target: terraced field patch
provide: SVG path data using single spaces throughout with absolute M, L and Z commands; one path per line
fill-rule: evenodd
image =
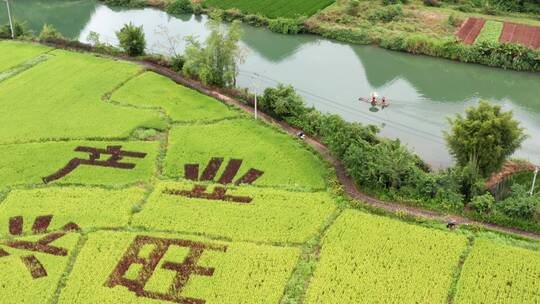
M 190 125 L 174 127 L 170 132 L 168 152 L 165 161 L 165 175 L 175 178 L 186 177 L 185 165 L 190 164 L 199 164 L 201 169 L 210 162 L 212 158 L 237 159 L 243 161 L 242 166 L 238 172 L 238 178 L 252 168 L 264 172 L 264 175 L 255 181 L 253 185 L 270 186 L 278 186 L 292 188 L 300 188 L 323 189 L 325 185 L 324 177 L 326 169 L 321 160 L 287 135 L 276 131 L 259 123 L 245 119 L 237 120 L 229 120 L 207 125 Z M 220 176 L 227 167 L 223 164 L 215 176 Z
M 123 150 L 147 154 L 142 158 L 125 158 L 119 162 L 133 164 L 134 168 L 116 168 L 86 164 L 82 164 L 73 169 L 73 171 L 62 177 L 48 182 L 50 184 L 75 184 L 98 185 L 124 185 L 139 182 L 149 181 L 155 170 L 155 162 L 158 152 L 158 142 L 104 142 L 82 141 L 69 141 L 67 142 L 55 142 L 20 144 L 0 145 L 0 188 L 15 185 L 45 185 L 44 178 L 51 176 L 65 168 L 75 159 L 91 160 L 91 153 L 76 151 L 78 147 L 105 149 L 110 146 L 121 146 Z M 102 155 L 103 161 L 112 155 Z
M 33 251 L 26 250 L 20 245 L 34 244 L 38 241 L 52 234 L 45 234 L 41 233 L 35 236 L 30 236 L 18 237 L 10 240 L 0 239 L 0 270 L 0 299 L 3 304 L 40 303 L 47 303 L 54 298 L 58 283 L 65 272 L 66 267 L 79 239 L 80 235 L 76 233 L 69 233 L 48 244 L 44 249 L 42 244 L 41 248 Z M 50 252 L 45 252 L 45 249 L 56 248 L 61 250 L 60 252 L 53 250 Z M 0 222 L 3 226 L 9 224 L 4 222 Z
M 163 301 L 178 303 L 278 303 L 299 256 L 299 249 L 294 249 L 244 243 L 221 242 L 179 235 L 106 232 L 98 232 L 90 235 L 78 257 L 66 286 L 63 290 L 58 303 L 78 304 L 83 303 L 159 303 Z
M 153 111 L 128 108 L 109 104 L 102 100 L 102 97 L 141 71 L 140 67 L 134 64 L 113 61 L 86 54 L 77 54 L 56 50 L 49 53 L 55 56 L 26 71 L 0 83 L 0 103 L 2 107 L 0 114 L 0 143 L 14 143 L 55 139 L 114 138 L 128 137 L 137 128 L 143 127 L 161 129 L 166 126 L 157 113 Z
M 44 46 L 38 45 L 32 45 L 17 43 L 6 41 L 0 41 L 0 48 L 2 51 L 0 58 L 0 72 L 2 72 L 21 64 L 49 51 L 53 49 Z
M 129 81 L 112 95 L 111 99 L 116 102 L 133 105 L 140 107 L 164 109 L 167 115 L 174 121 L 214 120 L 235 117 L 240 115 L 239 111 L 231 109 L 209 97 L 201 94 L 193 90 L 178 85 L 171 80 L 163 76 L 151 72 L 147 72 Z
M 13 190 L 0 205 L 0 236 L 9 234 L 9 225 L 5 224 L 12 218 L 23 217 L 23 226 L 30 231 L 33 219 L 43 215 L 51 216 L 51 220 L 47 228 L 50 231 L 60 230 L 67 222 L 75 222 L 81 229 L 98 228 L 114 228 L 127 226 L 134 206 L 142 201 L 144 194 L 144 189 L 138 188 L 131 188 L 120 190 L 110 190 L 86 187 L 56 187 L 52 188 L 43 188 L 28 190 Z
M 310 16 L 325 8 L 334 2 L 333 0 L 262 0 L 258 1 L 246 0 L 204 0 L 205 4 L 211 7 L 215 7 L 223 9 L 229 9 L 236 8 L 247 14 L 258 14 L 273 18 L 284 17 L 291 18 L 299 16 Z
M 176 183 L 169 182 L 158 184 L 153 193 L 144 207 L 142 212 L 135 215 L 132 225 L 154 230 L 179 231 L 206 234 L 224 237 L 236 240 L 243 240 L 273 242 L 292 242 L 301 243 L 316 235 L 323 224 L 336 209 L 335 204 L 330 196 L 325 192 L 315 193 L 306 193 L 267 189 L 260 189 L 253 187 L 239 187 L 228 190 L 227 194 L 232 196 L 245 197 L 252 199 L 249 203 L 244 203 L 204 198 L 190 198 L 188 193 L 180 193 L 192 190 L 195 184 L 189 183 Z M 210 186 L 206 193 L 212 193 L 217 186 Z
M 478 239 L 469 257 L 465 263 L 459 284 L 455 303 L 540 303 L 540 251 L 531 250 L 499 244 L 488 240 Z
M 305 303 L 447 303 L 448 291 L 451 285 L 454 271 L 466 246 L 466 239 L 461 236 L 408 224 L 385 218 L 347 210 L 338 219 L 325 236 L 322 245 L 321 258 L 309 287 Z

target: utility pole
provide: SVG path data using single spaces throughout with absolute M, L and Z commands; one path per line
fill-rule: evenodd
M 533 181 L 530 193 L 531 197 L 534 193 L 535 185 L 537 176 L 539 169 L 539 167 L 536 167 L 534 173 Z
M 6 3 L 8 15 L 10 26 L 12 39 L 15 39 L 15 35 L 13 25 L 11 13 L 10 8 L 9 2 L 8 0 L 4 0 Z
M 254 93 L 255 97 L 254 98 L 254 117 L 256 121 L 258 118 L 258 91 L 259 87 L 256 81 L 256 77 L 257 79 L 260 75 L 256 73 L 252 73 L 255 75 L 253 76 L 252 77 L 253 81 L 252 86 Z

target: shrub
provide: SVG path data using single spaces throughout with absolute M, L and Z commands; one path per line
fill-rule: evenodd
M 143 26 L 137 27 L 131 23 L 125 25 L 120 31 L 116 32 L 117 37 L 119 41 L 120 46 L 128 55 L 133 56 L 138 56 L 143 55 L 146 47 L 145 35 L 143 31 Z
M 49 41 L 53 39 L 60 39 L 64 37 L 57 31 L 57 29 L 53 26 L 45 23 L 39 35 L 38 39 L 41 41 L 45 42 Z
M 175 0 L 172 2 L 168 4 L 166 11 L 170 14 L 179 14 L 192 13 L 193 9 L 192 4 L 190 0 Z
M 424 5 L 433 7 L 437 7 L 441 6 L 441 2 L 440 4 L 439 0 L 423 0 Z
M 171 58 L 171 67 L 174 71 L 178 72 L 182 71 L 183 67 L 185 63 L 185 59 L 184 56 L 180 55 L 176 55 Z
M 373 21 L 377 21 L 388 22 L 398 20 L 404 15 L 403 13 L 402 6 L 398 4 L 399 5 L 393 5 L 387 6 L 377 10 L 371 12 L 367 17 L 369 20 Z
M 456 27 L 460 25 L 461 25 L 462 21 L 461 19 L 457 17 L 454 13 L 451 13 L 448 18 L 447 21 L 448 24 L 452 26 Z
M 355 16 L 358 14 L 360 2 L 359 0 L 350 0 L 348 3 L 347 8 L 346 10 L 348 15 Z
M 278 18 L 277 19 L 273 19 L 269 20 L 269 29 L 274 32 L 285 34 L 296 34 L 303 30 L 302 22 L 300 19 Z
M 27 36 L 33 33 L 28 29 L 26 22 L 20 22 L 14 19 L 13 24 L 13 29 L 15 38 L 20 37 Z M 10 24 L 9 23 L 1 26 L 0 27 L 0 38 L 11 38 L 12 36 Z
M 397 141 L 385 141 L 374 145 L 371 145 L 366 142 L 356 142 L 351 144 L 344 155 L 343 161 L 347 168 L 349 173 L 359 185 L 369 186 L 379 190 L 399 190 L 403 187 L 408 186 L 414 187 L 424 174 L 416 165 L 416 161 L 410 152 Z
M 263 95 L 259 101 L 259 106 L 266 112 L 277 119 L 286 120 L 293 118 L 300 117 L 304 114 L 305 108 L 304 101 L 301 96 L 298 95 L 293 87 L 280 84 L 277 88 L 266 88 Z
M 269 21 L 267 18 L 257 14 L 249 14 L 244 16 L 242 21 L 248 24 L 255 26 L 260 26 L 258 27 L 264 26 L 268 26 L 269 22 Z
M 108 5 L 122 7 L 120 6 L 127 7 L 131 7 L 135 8 L 139 7 L 143 7 L 147 5 L 147 1 L 145 0 L 102 0 Z
M 508 216 L 515 218 L 532 219 L 537 211 L 538 206 L 540 206 L 540 196 L 531 196 L 525 186 L 518 184 L 514 184 L 512 187 L 512 192 L 510 196 L 506 199 L 498 203 L 497 206 L 502 212 Z
M 471 202 L 470 205 L 473 210 L 479 213 L 485 214 L 490 213 L 495 203 L 495 199 L 491 193 L 486 193 L 486 194 L 479 196 L 474 197 Z
M 462 12 L 468 13 L 473 12 L 474 8 L 469 4 L 462 4 L 464 5 L 460 5 L 457 7 L 457 11 L 458 10 Z

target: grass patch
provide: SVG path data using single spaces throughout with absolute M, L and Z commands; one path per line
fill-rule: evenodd
M 333 0 L 261 0 L 257 1 L 249 0 L 204 0 L 205 4 L 211 7 L 215 7 L 223 9 L 227 9 L 236 8 L 245 13 L 252 14 L 258 14 L 273 18 L 284 17 L 291 18 L 299 16 L 309 16 L 314 14 L 328 6 L 334 2 Z
M 459 282 L 455 303 L 540 303 L 540 251 L 531 250 L 509 246 L 482 239 L 477 239 L 470 255 L 464 266 L 461 278 Z
M 449 289 L 452 283 L 454 270 L 467 244 L 466 237 L 404 223 L 386 218 L 366 214 L 355 211 L 345 211 L 337 220 L 323 239 L 320 262 L 308 290 L 305 303 L 376 303 L 446 303 Z
M 210 97 L 203 95 L 198 92 L 180 85 L 165 77 L 152 72 L 146 72 L 129 81 L 122 87 L 112 95 L 111 99 L 116 102 L 149 108 L 162 108 L 173 121 L 181 122 L 203 120 L 215 120 L 228 118 L 239 116 L 239 112 L 231 109 L 223 104 Z
M 494 43 L 498 43 L 499 41 L 500 36 L 502 32 L 504 24 L 501 22 L 489 20 L 487 20 L 479 35 L 476 39 L 475 43 L 490 42 Z
M 285 286 L 299 255 L 299 249 L 281 248 L 243 243 L 225 243 L 198 238 L 164 234 L 150 236 L 162 239 L 188 240 L 215 246 L 225 246 L 227 251 L 204 250 L 196 263 L 200 267 L 214 268 L 213 275 L 207 276 L 193 273 L 178 294 L 182 297 L 203 300 L 207 303 L 278 303 Z M 62 291 L 58 303 L 68 303 L 72 304 L 83 303 L 160 303 L 160 302 L 135 293 L 120 285 L 108 288 L 106 283 L 137 235 L 133 233 L 99 232 L 90 234 L 86 243 L 79 255 L 65 287 Z M 143 287 L 145 291 L 157 293 L 167 293 L 175 277 L 176 272 L 162 268 L 165 262 L 183 263 L 190 249 L 174 245 L 169 247 L 155 269 L 151 272 L 147 282 Z M 152 243 L 141 246 L 138 257 L 149 259 L 156 247 Z M 126 271 L 125 278 L 136 279 L 141 269 L 141 265 L 133 264 Z
M 124 150 L 148 153 L 144 159 L 126 158 L 120 162 L 135 163 L 136 167 L 130 170 L 82 165 L 63 178 L 52 182 L 52 184 L 74 184 L 119 186 L 139 182 L 148 182 L 154 173 L 155 169 L 155 161 L 158 154 L 159 143 L 155 142 L 103 142 L 81 141 L 73 141 L 69 142 L 54 142 L 11 145 L 0 145 L 0 188 L 13 185 L 19 185 L 44 184 L 42 178 L 50 175 L 67 165 L 71 159 L 76 158 L 88 159 L 90 154 L 73 151 L 77 146 L 85 146 L 103 148 L 112 145 L 121 145 Z
M 279 186 L 291 188 L 304 188 L 321 189 L 325 188 L 325 180 L 326 168 L 323 162 L 315 155 L 289 136 L 278 132 L 260 123 L 248 120 L 230 120 L 208 125 L 197 125 L 181 126 L 173 128 L 170 133 L 168 150 L 165 160 L 165 175 L 172 177 L 184 177 L 184 164 L 199 164 L 203 169 L 212 157 L 223 157 L 227 159 L 243 159 L 243 164 L 237 176 L 242 176 L 251 168 L 263 171 L 264 175 L 256 181 L 254 185 Z M 219 177 L 225 165 L 217 175 Z
M 25 219 L 33 219 L 38 216 L 45 215 L 54 215 L 48 230 L 60 230 L 67 222 L 75 222 L 81 229 L 94 228 L 108 228 L 123 227 L 127 225 L 131 214 L 131 208 L 143 198 L 144 190 L 140 188 L 133 188 L 122 190 L 109 190 L 85 187 L 58 187 L 27 190 L 13 190 L 0 205 L 0 223 L 7 223 L 10 217 L 21 216 Z M 0 235 L 8 235 L 8 226 L 3 224 L 0 228 Z M 26 221 L 25 226 L 30 230 L 32 222 Z
M 135 128 L 142 127 L 163 129 L 166 125 L 154 111 L 120 107 L 103 102 L 100 98 L 142 70 L 137 65 L 109 60 L 90 55 L 73 53 L 56 50 L 52 52 L 55 56 L 22 73 L 8 79 L 0 83 L 0 103 L 2 107 L 0 114 L 0 143 L 24 142 L 54 139 L 113 138 L 127 137 Z M 0 53 L 5 54 L 4 45 L 0 45 Z
M 311 193 L 291 192 L 269 189 L 260 189 L 253 187 L 240 187 L 228 190 L 227 194 L 253 198 L 253 201 L 248 204 L 196 198 L 190 198 L 163 193 L 164 189 L 181 190 L 191 190 L 194 185 L 190 183 L 159 183 L 141 212 L 135 215 L 133 221 L 133 226 L 140 226 L 153 230 L 182 231 L 220 236 L 236 240 L 243 240 L 273 242 L 304 242 L 315 235 L 328 217 L 332 214 L 336 207 L 331 197 L 326 193 Z M 212 186 L 206 192 L 212 192 Z

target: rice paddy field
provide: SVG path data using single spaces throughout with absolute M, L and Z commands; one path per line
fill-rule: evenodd
M 70 52 L 29 44 L 0 41 L 0 303 L 5 304 L 34 303 L 195 303 L 540 303 L 540 243 L 465 229 L 450 231 L 440 225 L 411 223 L 389 215 L 375 215 L 349 206 L 348 200 L 333 190 L 330 166 L 301 141 L 220 102 L 144 69 L 139 65 L 83 53 Z
M 214 7 L 222 9 L 238 9 L 244 13 L 249 14 L 257 14 L 272 18 L 284 17 L 287 18 L 292 18 L 300 16 L 310 16 L 325 8 L 334 2 L 334 0 L 265 0 L 261 1 L 241 0 L 204 0 L 204 3 L 210 7 Z

